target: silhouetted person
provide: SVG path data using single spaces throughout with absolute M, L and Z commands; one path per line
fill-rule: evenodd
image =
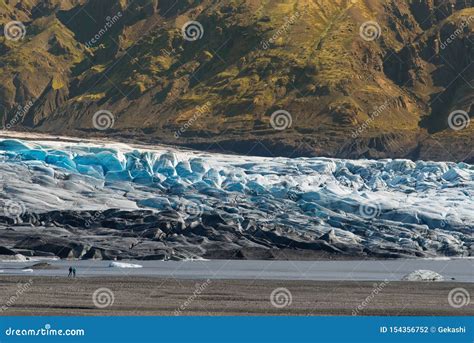
M 69 272 L 68 277 L 71 277 L 73 274 L 73 268 L 71 267 L 69 267 Z
M 76 268 L 74 268 L 72 269 L 73 277 L 74 279 L 76 276 Z

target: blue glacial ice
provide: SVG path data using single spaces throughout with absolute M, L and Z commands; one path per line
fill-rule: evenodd
M 163 147 L 134 147 L 119 143 L 80 142 L 0 139 L 0 202 L 19 201 L 27 212 L 40 213 L 55 210 L 103 210 L 115 208 L 129 210 L 144 208 L 159 211 L 170 209 L 181 210 L 184 216 L 199 221 L 202 213 L 215 213 L 243 230 L 250 220 L 304 235 L 310 233 L 316 237 L 322 237 L 340 245 L 349 244 L 388 250 L 402 249 L 416 256 L 471 256 L 473 245 L 474 211 L 474 166 L 465 163 L 398 160 L 348 160 L 324 158 L 269 158 L 215 154 Z

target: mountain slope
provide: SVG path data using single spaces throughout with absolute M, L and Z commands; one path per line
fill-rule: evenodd
M 6 128 L 31 129 L 64 134 L 117 136 L 257 155 L 368 157 L 401 157 L 473 161 L 472 147 L 473 125 L 468 125 L 474 110 L 473 30 L 474 12 L 472 0 L 387 0 L 223 0 L 154 1 L 148 0 L 2 1 L 0 5 L 0 24 L 18 20 L 24 24 L 26 35 L 19 41 L 1 37 L 0 115 Z M 193 41 L 185 39 L 181 28 L 191 21 L 197 21 L 202 27 L 202 38 Z M 97 130 L 94 113 L 105 115 L 107 131 Z M 272 113 L 286 111 L 277 121 L 272 121 Z

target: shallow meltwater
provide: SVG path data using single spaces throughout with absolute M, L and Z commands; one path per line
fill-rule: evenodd
M 404 259 L 400 260 L 330 261 L 248 261 L 226 260 L 198 261 L 128 261 L 117 264 L 110 261 L 49 261 L 51 269 L 36 269 L 32 267 L 36 262 L 0 262 L 0 275 L 52 276 L 60 276 L 67 277 L 69 266 L 76 267 L 78 277 L 101 277 L 110 276 L 174 278 L 183 279 L 238 279 L 301 280 L 324 280 L 365 281 L 369 280 L 382 281 L 401 281 L 403 277 L 416 270 L 430 270 L 442 275 L 445 281 L 474 282 L 474 259 Z

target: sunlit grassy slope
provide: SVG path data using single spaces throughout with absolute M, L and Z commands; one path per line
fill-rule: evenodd
M 420 148 L 417 139 L 425 134 L 446 137 L 466 137 L 474 125 L 461 132 L 450 130 L 447 124 L 448 113 L 458 109 L 472 113 L 474 74 L 472 67 L 472 30 L 474 19 L 444 50 L 439 47 L 474 11 L 468 1 L 457 1 L 453 7 L 450 1 L 392 0 L 189 0 L 176 2 L 171 0 L 116 0 L 22 1 L 6 3 L 0 0 L 0 25 L 19 19 L 26 27 L 26 37 L 18 42 L 0 38 L 0 115 L 6 123 L 14 115 L 16 107 L 33 98 L 35 105 L 24 118 L 24 124 L 48 131 L 92 130 L 92 115 L 101 108 L 114 113 L 116 132 L 133 132 L 172 143 L 189 144 L 224 141 L 252 141 L 261 137 L 271 140 L 269 150 L 288 146 L 289 150 L 305 145 L 302 153 L 335 155 L 367 152 L 364 146 L 386 156 L 403 153 L 388 146 L 392 139 L 405 146 L 406 155 Z M 275 132 L 270 125 L 271 113 L 282 108 L 292 114 L 292 126 L 284 132 Z M 184 39 L 180 28 L 191 20 L 198 21 L 204 29 L 202 38 L 192 42 Z M 375 22 L 380 28 L 379 37 L 371 42 L 360 36 L 360 26 L 369 21 Z M 174 132 L 195 116 L 197 106 L 209 105 L 179 141 L 175 141 Z M 118 18 L 93 45 L 89 41 L 99 34 L 109 18 Z M 353 143 L 353 131 L 362 126 L 364 130 Z

